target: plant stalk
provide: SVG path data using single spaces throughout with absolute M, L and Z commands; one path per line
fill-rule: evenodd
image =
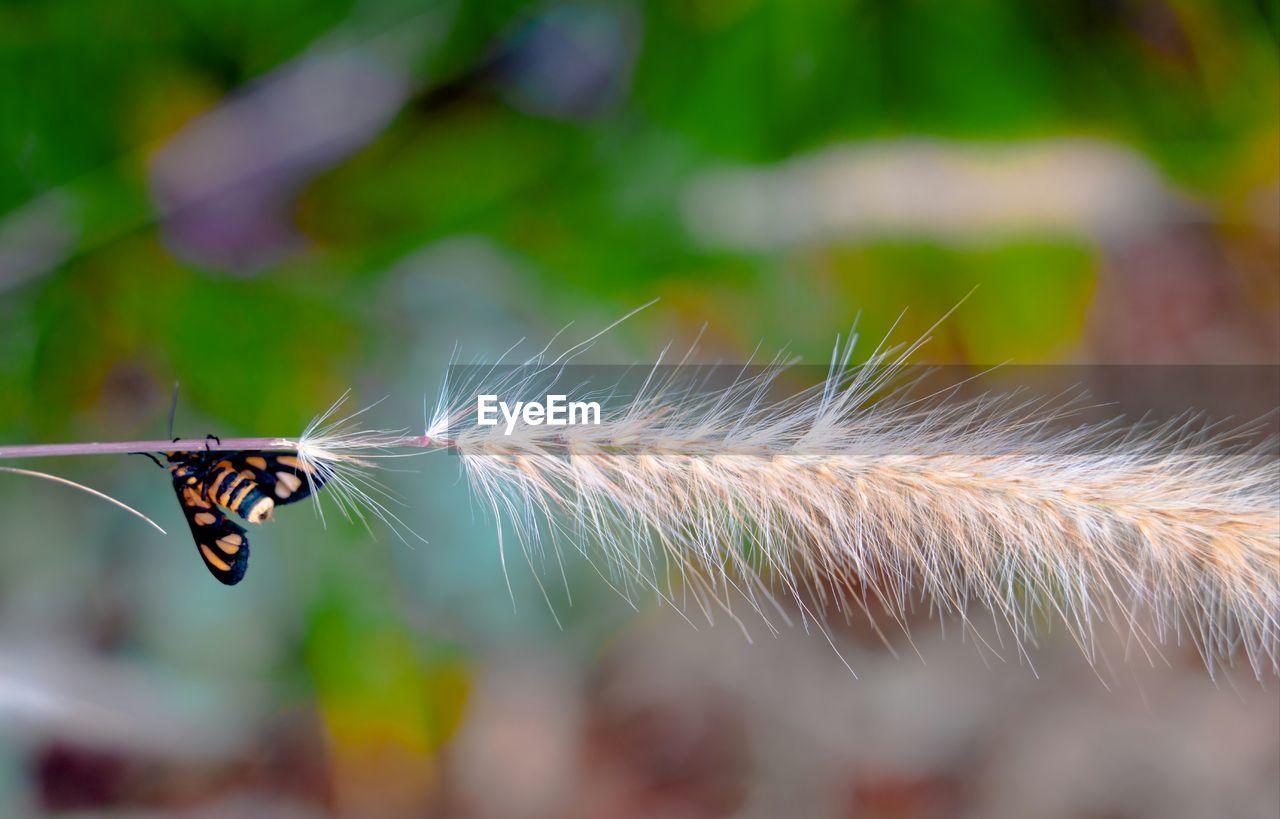
M 124 441 L 45 444 L 0 445 L 0 460 L 7 459 L 123 454 L 145 452 L 154 453 L 184 451 L 228 451 L 294 449 L 298 447 L 298 439 L 278 437 L 257 437 L 251 438 L 197 439 Z M 420 436 L 397 436 L 371 442 L 371 446 L 382 448 L 428 448 L 444 446 L 443 442 Z

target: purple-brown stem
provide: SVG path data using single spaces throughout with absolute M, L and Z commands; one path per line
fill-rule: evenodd
M 115 442 L 95 442 L 21 445 L 0 445 L 0 459 L 121 454 L 140 452 L 165 452 L 205 450 L 222 451 L 289 449 L 297 448 L 297 439 L 260 437 L 256 438 L 192 439 L 180 439 L 176 441 L 154 440 Z M 387 448 L 427 448 L 442 444 L 424 436 L 398 436 L 369 442 L 370 447 Z

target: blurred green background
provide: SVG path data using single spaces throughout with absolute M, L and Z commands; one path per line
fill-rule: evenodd
M 451 356 L 492 358 L 523 337 L 536 349 L 571 321 L 570 344 L 656 296 L 662 301 L 605 336 L 590 354 L 598 364 L 652 360 L 666 344 L 701 337 L 704 358 L 731 362 L 784 347 L 818 364 L 859 312 L 866 338 L 912 339 L 977 287 L 922 350 L 922 360 L 947 363 L 1280 364 L 1280 83 L 1276 3 L 1102 0 L 1075 3 L 714 0 L 584 3 L 231 0 L 10 0 L 0 5 L 0 443 L 162 438 L 170 383 L 182 382 L 179 434 L 292 435 L 349 387 L 385 427 L 417 426 Z M 1130 684 L 1107 692 L 1067 639 L 1048 637 L 1035 674 L 1015 661 L 987 668 L 972 647 L 929 631 L 896 659 L 858 628 L 836 636 L 862 677 L 853 681 L 823 641 L 796 628 L 749 645 L 732 625 L 693 628 L 648 600 L 631 609 L 587 565 L 567 565 L 571 602 L 551 584 L 558 627 L 525 567 L 513 567 L 509 597 L 492 528 L 444 455 L 413 460 L 387 479 L 426 546 L 298 509 L 255 536 L 253 572 L 234 590 L 212 583 L 190 545 L 165 477 L 141 458 L 81 459 L 39 465 L 120 496 L 171 529 L 166 539 L 96 501 L 47 484 L 0 477 L 0 815 L 688 817 L 715 816 L 1275 816 L 1280 809 L 1280 698 L 1247 679 L 1237 692 L 1214 686 L 1190 656 L 1117 674 Z

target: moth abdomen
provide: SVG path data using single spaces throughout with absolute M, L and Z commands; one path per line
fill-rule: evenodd
M 232 512 L 252 523 L 258 523 L 270 518 L 274 507 L 274 500 L 265 493 L 251 470 L 236 470 L 229 461 L 221 461 L 214 465 L 205 482 L 205 493 L 208 498 Z

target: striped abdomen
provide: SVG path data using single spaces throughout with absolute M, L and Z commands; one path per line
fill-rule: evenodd
M 206 480 L 204 491 L 206 497 L 221 506 L 242 517 L 250 523 L 257 523 L 270 518 L 274 507 L 274 500 L 265 493 L 255 479 L 254 473 L 248 470 L 236 471 L 229 462 L 224 460 L 214 465 Z

